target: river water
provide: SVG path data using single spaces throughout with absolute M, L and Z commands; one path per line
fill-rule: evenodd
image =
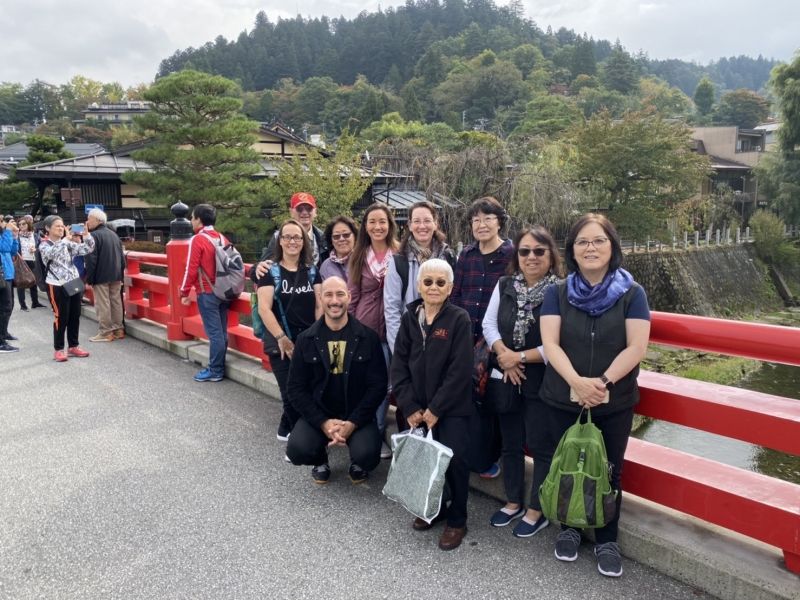
M 654 420 L 647 423 L 638 429 L 633 436 L 647 441 L 720 462 L 765 474 L 794 483 L 800 484 L 800 456 L 789 455 L 758 446 L 667 422 Z M 737 387 L 800 400 L 800 367 L 763 363 L 762 368 L 739 383 Z

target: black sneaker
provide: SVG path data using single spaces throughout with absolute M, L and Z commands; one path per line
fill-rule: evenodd
M 18 352 L 19 348 L 12 346 L 6 342 L 0 344 L 0 353 L 7 353 Z
M 327 483 L 330 477 L 330 468 L 328 464 L 324 464 L 313 467 L 311 473 L 313 479 L 315 483 L 322 485 Z
M 359 466 L 354 463 L 349 466 L 349 476 L 353 484 L 359 484 L 365 481 L 368 477 L 368 472 L 363 469 Z
M 577 530 L 570 528 L 560 531 L 556 538 L 555 551 L 555 555 L 558 560 L 569 562 L 576 561 L 578 554 L 578 550 L 581 540 L 581 535 Z
M 594 553 L 597 559 L 597 566 L 598 570 L 602 575 L 610 577 L 617 577 L 621 576 L 623 571 L 622 566 L 622 559 L 617 542 L 609 542 L 601 544 L 594 545 Z
M 7 334 L 5 339 L 7 340 L 5 341 L 19 341 L 19 338 L 10 334 Z

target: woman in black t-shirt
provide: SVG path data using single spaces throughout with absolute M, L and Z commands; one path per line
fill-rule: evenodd
M 259 313 L 267 329 L 277 342 L 278 351 L 269 355 L 271 365 L 279 386 L 284 408 L 276 438 L 285 442 L 300 415 L 289 403 L 286 389 L 290 363 L 294 349 L 294 340 L 321 315 L 320 293 L 321 279 L 318 271 L 311 267 L 311 243 L 303 228 L 297 221 L 291 219 L 284 222 L 279 231 L 273 266 L 257 281 Z M 275 274 L 276 268 L 279 272 L 277 286 Z

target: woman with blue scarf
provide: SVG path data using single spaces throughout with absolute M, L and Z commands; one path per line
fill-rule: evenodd
M 611 487 L 618 491 L 616 517 L 603 527 L 596 529 L 594 552 L 599 573 L 615 578 L 622 574 L 622 561 L 617 542 L 618 521 L 621 502 L 621 472 L 635 405 L 639 399 L 637 380 L 639 365 L 646 352 L 650 329 L 650 315 L 645 292 L 621 266 L 623 256 L 618 232 L 605 216 L 591 213 L 583 216 L 571 228 L 565 243 L 565 259 L 570 273 L 564 282 L 547 290 L 542 306 L 540 328 L 545 353 L 549 362 L 540 391 L 540 397 L 544 405 L 543 417 L 550 436 L 550 459 L 562 435 L 575 421 L 578 412 L 583 408 L 591 408 L 592 421 L 602 432 L 611 471 Z M 578 530 L 562 526 L 555 545 L 556 559 L 569 562 L 577 559 L 581 536 Z

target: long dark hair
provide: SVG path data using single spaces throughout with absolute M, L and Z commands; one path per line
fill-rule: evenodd
M 622 265 L 623 255 L 620 238 L 616 229 L 606 216 L 598 213 L 587 213 L 580 217 L 572 226 L 567 236 L 565 243 L 565 257 L 567 266 L 570 272 L 578 271 L 579 268 L 574 257 L 574 245 L 580 231 L 587 225 L 591 223 L 597 223 L 604 231 L 608 237 L 611 243 L 612 253 L 608 269 L 610 271 L 616 270 Z
M 397 227 L 392 213 L 388 205 L 380 202 L 376 202 L 367 207 L 362 217 L 360 227 L 354 248 L 349 261 L 349 271 L 348 282 L 356 286 L 360 286 L 363 266 L 366 259 L 367 252 L 371 244 L 371 239 L 366 230 L 366 224 L 370 213 L 379 210 L 383 211 L 386 215 L 389 223 L 389 228 L 386 239 L 387 246 L 393 251 L 397 252 L 398 244 L 396 237 Z
M 282 260 L 284 255 L 281 243 L 281 238 L 284 228 L 288 225 L 294 225 L 300 229 L 303 243 L 299 258 L 299 266 L 309 267 L 312 262 L 311 242 L 305 230 L 299 222 L 294 219 L 288 219 L 282 223 L 278 232 L 278 239 L 275 247 L 274 262 L 278 263 Z
M 534 226 L 523 227 L 521 231 L 517 234 L 513 242 L 515 250 L 509 263 L 507 269 L 507 275 L 513 275 L 520 271 L 520 262 L 517 250 L 522 239 L 525 235 L 530 235 L 539 243 L 547 246 L 550 256 L 550 272 L 559 277 L 564 276 L 562 259 L 552 234 L 543 226 L 536 225 Z
M 414 203 L 408 210 L 408 225 L 403 235 L 398 251 L 401 254 L 405 254 L 407 250 L 409 240 L 412 236 L 410 225 L 415 210 L 420 209 L 425 209 L 429 211 L 434 219 L 435 229 L 433 237 L 439 244 L 443 244 L 446 239 L 446 235 L 441 231 L 438 213 L 434 205 L 430 202 L 423 200 Z

